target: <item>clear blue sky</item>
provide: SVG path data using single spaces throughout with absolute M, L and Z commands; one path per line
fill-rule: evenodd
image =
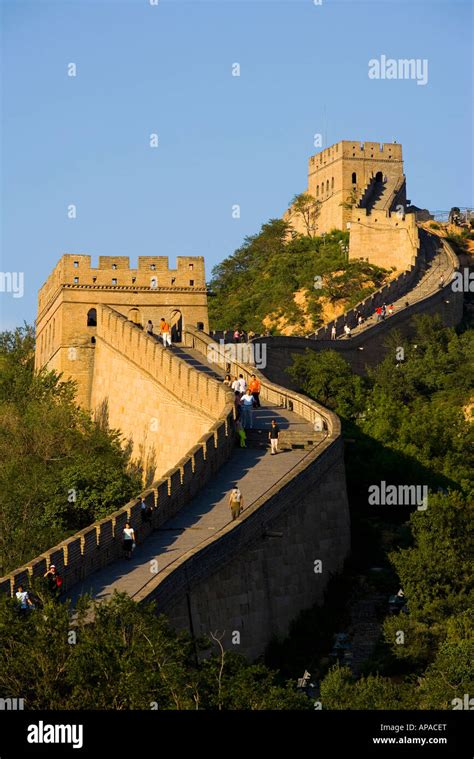
M 318 7 L 310 0 L 161 0 L 153 7 L 148 0 L 3 0 L 2 5 L 2 272 L 24 271 L 24 297 L 0 292 L 3 329 L 35 319 L 37 291 L 63 253 L 91 253 L 94 263 L 99 255 L 129 255 L 133 265 L 139 255 L 168 255 L 173 266 L 176 255 L 204 255 L 207 273 L 269 218 L 281 216 L 292 196 L 306 187 L 307 157 L 315 152 L 313 134 L 324 133 L 324 147 L 342 139 L 402 142 L 409 196 L 414 204 L 434 210 L 472 204 L 472 5 L 458 0 L 342 2 L 326 0 Z M 424 87 L 411 80 L 369 80 L 368 60 L 379 57 L 428 59 L 429 81 Z M 159 134 L 159 148 L 149 148 L 149 134 Z M 77 219 L 67 219 L 68 204 L 77 205 Z M 232 219 L 232 204 L 241 205 L 241 219 Z M 77 77 L 67 77 L 67 64 L 77 65 Z M 232 63 L 240 63 L 241 77 L 231 76 Z

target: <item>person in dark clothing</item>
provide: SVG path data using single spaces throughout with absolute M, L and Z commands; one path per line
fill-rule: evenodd
M 271 455 L 278 453 L 278 448 L 279 428 L 275 420 L 272 418 L 271 427 L 269 433 L 269 437 L 271 445 Z
M 53 597 L 58 597 L 60 593 L 63 584 L 63 580 L 61 576 L 57 570 L 55 565 L 51 564 L 44 576 L 47 580 L 48 584 L 48 588 L 50 592 Z

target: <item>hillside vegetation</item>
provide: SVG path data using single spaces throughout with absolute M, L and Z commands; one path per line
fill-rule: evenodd
M 75 383 L 62 381 L 56 373 L 44 371 L 34 375 L 34 329 L 27 326 L 0 334 L 0 575 L 7 573 L 58 543 L 64 538 L 123 505 L 141 489 L 141 469 L 130 461 L 130 448 L 117 432 L 93 421 L 90 416 L 75 404 Z
M 381 286 L 390 276 L 390 272 L 360 260 L 348 261 L 348 232 L 335 230 L 324 236 L 305 236 L 296 234 L 287 222 L 273 218 L 262 227 L 258 234 L 247 237 L 242 246 L 213 269 L 210 285 L 214 295 L 209 302 L 209 316 L 212 329 L 232 329 L 237 326 L 245 331 L 263 332 L 268 328 L 272 334 L 308 334 L 330 319 L 342 313 Z

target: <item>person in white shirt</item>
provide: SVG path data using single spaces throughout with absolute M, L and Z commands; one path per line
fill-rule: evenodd
M 242 427 L 252 429 L 253 427 L 253 408 L 254 398 L 252 394 L 251 394 L 247 389 L 243 395 L 242 394 L 241 401 Z
M 23 586 L 20 585 L 15 595 L 17 600 L 20 604 L 20 610 L 24 611 L 30 608 L 34 608 L 34 605 L 29 597 L 28 592 L 23 589 Z
M 135 545 L 135 535 L 134 531 L 129 522 L 127 522 L 123 531 L 123 548 L 125 555 L 126 559 L 131 559 L 132 551 Z
M 236 376 L 233 381 L 231 385 L 231 387 L 235 394 L 236 391 L 237 392 L 241 393 L 239 380 L 237 376 Z
M 240 374 L 238 379 L 239 385 L 239 389 L 242 394 L 246 393 L 247 387 L 247 383 L 242 374 Z

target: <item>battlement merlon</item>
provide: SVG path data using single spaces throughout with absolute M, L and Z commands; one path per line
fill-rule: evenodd
M 362 158 L 366 159 L 381 160 L 402 161 L 402 145 L 398 143 L 393 143 L 365 142 L 357 140 L 343 140 L 330 146 L 311 156 L 308 161 L 309 173 L 342 158 L 347 159 Z
M 130 269 L 130 260 L 128 256 L 100 256 L 98 268 L 91 267 L 91 256 L 84 254 L 64 254 L 40 290 L 38 295 L 39 303 L 44 305 L 50 295 L 62 285 L 82 284 L 92 286 L 112 286 L 162 287 L 205 287 L 205 268 L 203 256 L 178 256 L 176 269 L 170 269 L 168 256 L 138 256 L 138 268 Z M 152 285 L 151 279 L 157 280 Z

